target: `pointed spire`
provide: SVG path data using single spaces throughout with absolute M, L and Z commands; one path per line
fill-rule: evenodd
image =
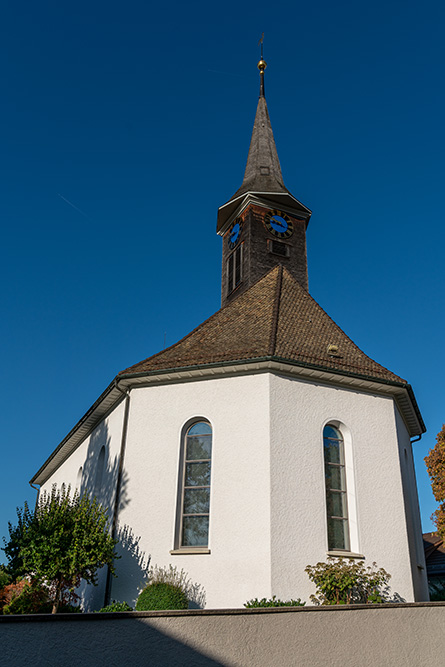
M 311 212 L 294 197 L 284 185 L 281 169 L 270 120 L 265 96 L 264 73 L 267 65 L 263 57 L 263 50 L 262 37 L 260 41 L 261 47 L 261 56 L 258 66 L 260 74 L 260 90 L 258 103 L 245 171 L 243 181 L 241 186 L 230 199 L 227 203 L 220 207 L 218 214 L 217 232 L 221 229 L 234 212 L 239 204 L 238 200 L 248 193 L 258 195 L 274 203 L 279 207 L 281 203 L 289 208 L 296 208 L 309 214 L 310 217 Z
M 267 65 L 261 52 L 261 58 L 258 64 L 258 68 L 260 72 L 260 92 L 244 177 L 242 185 L 231 199 L 247 192 L 258 192 L 279 193 L 288 192 L 284 184 L 279 160 L 265 98 L 264 77 L 264 71 Z

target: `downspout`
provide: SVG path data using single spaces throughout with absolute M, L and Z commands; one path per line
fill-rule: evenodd
M 112 537 L 116 538 L 118 512 L 119 508 L 120 495 L 122 482 L 124 457 L 125 453 L 127 435 L 130 398 L 130 390 L 122 390 L 119 386 L 117 379 L 115 383 L 115 388 L 119 390 L 125 397 L 125 403 L 120 452 L 118 472 L 116 484 L 116 488 L 111 533 Z M 108 567 L 106 584 L 104 602 L 104 606 L 110 604 L 112 575 L 109 567 Z

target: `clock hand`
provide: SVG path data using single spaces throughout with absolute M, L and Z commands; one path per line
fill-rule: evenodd
M 284 226 L 283 222 L 275 218 L 273 218 L 274 221 L 276 225 L 280 227 L 284 227 Z

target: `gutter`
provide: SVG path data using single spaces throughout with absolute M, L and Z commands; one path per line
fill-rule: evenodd
M 51 454 L 31 480 L 30 485 L 40 478 L 42 484 L 48 478 L 43 474 L 57 455 L 62 454 L 60 462 L 56 463 L 55 470 L 77 446 L 74 441 L 77 437 L 78 445 L 93 429 L 100 419 L 110 412 L 125 394 L 120 387 L 121 383 L 130 385 L 132 380 L 140 378 L 147 378 L 147 382 L 154 376 L 159 378 L 175 374 L 196 372 L 214 369 L 242 366 L 248 366 L 261 363 L 275 363 L 296 368 L 303 368 L 321 373 L 360 380 L 374 384 L 378 384 L 403 389 L 407 394 L 407 398 L 422 433 L 426 431 L 411 385 L 402 380 L 392 380 L 346 370 L 339 370 L 318 364 L 301 361 L 295 361 L 273 355 L 271 355 L 247 359 L 229 360 L 216 362 L 136 372 L 124 372 L 116 376 L 96 401 Z M 61 451 L 72 440 L 72 449 L 68 449 L 65 456 Z M 108 405 L 102 405 L 108 398 Z M 84 433 L 78 432 L 84 426 Z M 99 414 L 95 415 L 98 410 Z
M 95 411 L 107 396 L 111 393 L 113 389 L 117 388 L 118 381 L 117 376 L 101 394 L 95 402 L 70 431 L 51 454 L 45 462 L 32 478 L 29 483 L 32 487 L 32 484 L 50 462 L 64 446 L 66 442 L 70 439 Z

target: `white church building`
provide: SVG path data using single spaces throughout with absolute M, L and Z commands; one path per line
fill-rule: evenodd
M 222 308 L 176 344 L 119 373 L 30 481 L 42 491 L 63 483 L 94 494 L 108 507 L 121 558 L 116 563 L 117 577 L 102 576 L 100 586 L 83 589 L 84 607 L 94 609 L 113 599 L 134 604 L 143 578 L 142 555 L 150 556 L 152 564 L 182 568 L 204 591 L 206 608 L 240 607 L 251 597 L 308 598 L 315 591 L 304 570 L 331 555 L 363 560 L 367 566 L 375 562 L 392 574 L 391 587 L 395 599 L 414 601 L 429 599 L 411 441 L 426 431 L 410 384 L 365 355 L 308 294 L 306 232 L 311 212 L 285 188 L 264 95 L 264 60 L 260 60 L 260 94 L 242 187 L 219 209 L 217 230 L 223 241 Z

